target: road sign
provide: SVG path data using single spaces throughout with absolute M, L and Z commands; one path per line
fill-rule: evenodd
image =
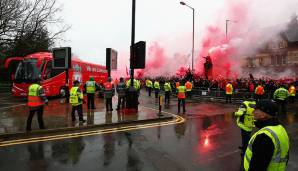
M 116 70 L 117 68 L 117 53 L 118 55 L 117 51 L 111 48 L 106 48 L 106 69 L 109 70 Z

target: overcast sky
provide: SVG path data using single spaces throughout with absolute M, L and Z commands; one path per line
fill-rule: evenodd
M 59 0 L 63 10 L 61 14 L 67 24 L 72 25 L 71 29 L 63 36 L 66 41 L 58 44 L 60 46 L 71 46 L 74 53 L 78 55 L 82 59 L 91 62 L 105 64 L 105 48 L 111 47 L 119 51 L 119 56 L 128 54 L 131 38 L 131 0 Z M 175 49 L 181 53 L 190 53 L 191 47 L 192 19 L 192 10 L 185 6 L 180 5 L 179 0 L 137 0 L 136 15 L 136 42 L 142 40 L 146 41 L 148 45 L 152 42 L 156 41 L 165 47 L 170 48 L 171 44 L 178 38 L 185 41 L 179 50 Z M 215 15 L 215 12 L 222 6 L 223 0 L 209 0 L 207 1 L 195 0 L 184 1 L 196 9 L 195 22 L 197 35 L 199 35 L 200 29 L 209 22 L 211 16 Z
M 57 0 L 62 7 L 62 11 L 60 14 L 71 28 L 64 36 L 65 41 L 57 44 L 59 46 L 68 46 L 72 47 L 72 52 L 77 55 L 83 60 L 96 63 L 105 64 L 105 49 L 108 47 L 118 50 L 118 58 L 122 58 L 129 55 L 129 50 L 131 38 L 131 12 L 132 0 Z M 239 21 L 235 24 L 229 24 L 229 30 L 232 31 L 234 26 L 244 31 L 250 31 L 251 28 L 272 26 L 280 23 L 284 23 L 293 13 L 298 11 L 298 0 L 196 0 L 187 0 L 186 3 L 195 8 L 196 12 L 195 15 L 195 49 L 199 50 L 201 39 L 205 35 L 204 30 L 213 23 L 224 32 L 226 19 L 235 20 Z M 142 40 L 147 42 L 147 48 L 154 42 L 158 42 L 159 45 L 164 48 L 168 56 L 174 56 L 173 53 L 190 54 L 192 45 L 192 10 L 186 6 L 180 5 L 179 0 L 136 0 L 136 42 Z M 230 5 L 237 3 L 241 5 L 235 8 L 231 11 Z M 247 10 L 241 17 L 241 10 Z M 245 17 L 246 21 L 241 20 Z

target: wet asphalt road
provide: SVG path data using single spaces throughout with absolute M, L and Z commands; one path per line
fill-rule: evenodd
M 178 170 L 210 170 L 218 171 L 222 170 L 233 171 L 241 170 L 240 150 L 237 148 L 240 144 L 240 131 L 236 125 L 231 113 L 230 112 L 236 107 L 217 103 L 201 102 L 203 103 L 191 103 L 187 105 L 186 122 L 181 124 L 150 128 L 136 130 L 124 132 L 118 132 L 106 134 L 54 141 L 43 142 L 3 147 L 0 148 L 0 170 L 6 171 L 13 170 L 30 170 L 34 171 L 43 170 L 53 171 L 82 170 L 86 171 L 99 170 L 155 170 L 162 171 L 169 170 L 173 171 Z M 298 170 L 298 119 L 295 111 L 280 119 L 285 126 L 291 139 L 290 154 L 290 159 L 287 170 Z M 151 107 L 155 105 L 155 100 L 143 96 L 140 103 Z M 165 111 L 176 113 L 176 101 Z

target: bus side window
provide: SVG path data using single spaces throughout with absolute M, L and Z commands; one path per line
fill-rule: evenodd
M 49 79 L 58 75 L 64 72 L 64 69 L 52 69 L 52 61 L 48 61 L 46 65 L 44 75 L 44 79 Z
M 44 75 L 44 79 L 48 79 L 52 77 L 52 62 L 48 61 L 45 69 Z

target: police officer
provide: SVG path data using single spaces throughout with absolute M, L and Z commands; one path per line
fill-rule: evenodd
M 183 84 L 180 84 L 177 90 L 178 94 L 177 93 L 178 101 L 178 113 L 180 113 L 180 105 L 182 102 L 183 112 L 184 113 L 186 112 L 185 107 L 186 90 L 186 87 L 185 87 L 183 82 L 180 82 Z
M 191 98 L 192 88 L 192 83 L 189 81 L 188 80 L 185 84 L 186 90 L 186 94 L 187 98 Z
M 118 98 L 118 102 L 117 109 L 115 110 L 120 110 L 120 105 L 122 105 L 121 109 L 122 107 L 122 110 L 125 106 L 125 98 L 126 90 L 126 86 L 124 82 L 124 79 L 121 77 L 116 89 L 117 90 Z
M 48 103 L 48 101 L 46 97 L 43 89 L 42 86 L 39 85 L 38 80 L 37 82 L 29 86 L 28 93 L 28 101 L 27 105 L 29 108 L 29 115 L 27 119 L 27 124 L 26 129 L 27 131 L 31 131 L 31 127 L 32 119 L 36 111 L 37 113 L 37 115 L 39 127 L 41 129 L 45 129 L 43 118 L 43 106 Z
M 239 128 L 240 126 L 241 132 L 242 141 L 242 145 L 243 146 L 239 147 L 242 151 L 242 153 L 241 155 L 243 156 L 246 149 L 249 141 L 251 137 L 251 133 L 254 127 L 254 111 L 256 107 L 256 102 L 250 99 L 249 100 L 249 95 L 250 94 L 246 95 L 247 100 L 243 101 L 243 102 L 236 113 L 235 111 L 235 115 L 237 119 L 237 124 Z
M 278 114 L 286 114 L 287 111 L 286 106 L 287 100 L 289 96 L 289 94 L 288 90 L 284 88 L 284 85 L 281 85 L 280 88 L 277 89 L 274 93 L 273 97 L 276 102 L 277 102 L 278 106 Z
M 295 101 L 296 91 L 296 89 L 293 82 L 290 86 L 288 92 L 289 90 L 289 99 L 290 103 L 294 103 Z
M 90 77 L 89 82 L 88 80 L 84 86 L 85 91 L 86 89 L 87 97 L 87 105 L 88 109 L 96 109 L 94 103 L 94 99 L 95 91 L 98 90 L 99 87 L 94 80 L 94 78 L 92 77 Z
M 81 89 L 79 88 L 80 84 L 81 83 L 77 80 L 76 79 L 73 83 L 73 86 L 70 91 L 70 101 L 69 101 L 72 106 L 72 107 L 71 115 L 73 123 L 76 119 L 75 116 L 75 112 L 77 111 L 79 118 L 80 123 L 84 123 L 86 121 L 83 118 L 83 112 L 82 103 L 84 102 L 83 97 L 83 93 Z
M 153 88 L 153 84 L 151 80 L 149 79 L 148 78 L 147 82 L 148 96 L 151 97 L 151 92 Z
M 260 84 L 256 87 L 255 92 L 255 98 L 257 102 L 261 100 L 263 98 L 264 92 L 265 94 L 264 87 Z
M 149 79 L 147 78 L 145 81 L 146 91 L 148 91 L 148 83 Z
M 159 90 L 160 92 L 160 85 L 158 81 L 156 79 L 154 82 L 155 98 L 158 98 Z
M 128 107 L 132 107 L 136 109 L 137 110 L 138 110 L 138 106 L 139 102 L 138 100 L 140 93 L 141 85 L 139 80 L 135 79 L 133 79 L 133 87 L 131 87 L 131 80 L 130 78 L 128 81 L 127 79 L 126 86 L 127 92 L 131 91 L 130 90 L 130 88 L 133 88 L 136 92 L 136 94 L 134 95 L 130 94 L 130 96 L 126 96 L 126 102 Z M 137 96 L 137 98 L 132 98 L 132 96 Z
M 172 89 L 171 90 L 171 85 L 169 81 L 165 81 L 164 85 L 165 97 L 165 105 L 169 106 L 170 102 L 170 97 Z
M 109 77 L 107 82 L 105 83 L 104 84 L 104 97 L 106 101 L 106 111 L 113 111 L 112 104 L 112 97 L 113 97 L 115 92 L 114 87 L 114 85 L 110 82 L 112 81 L 111 77 Z
M 141 84 L 139 80 L 135 79 L 133 79 L 133 88 L 138 92 L 138 96 L 139 95 L 141 87 Z M 126 89 L 129 89 L 131 83 L 131 79 L 130 79 L 126 81 Z
M 253 135 L 250 140 L 244 156 L 244 168 L 246 171 L 250 170 L 255 171 L 262 171 L 266 170 L 271 171 L 282 171 L 286 170 L 288 160 L 289 144 L 289 140 L 288 135 L 285 129 L 278 121 L 276 115 L 277 111 L 277 107 L 275 103 L 269 100 L 262 100 L 257 104 L 257 108 L 254 113 L 256 121 L 255 126 L 261 129 Z
M 232 103 L 231 100 L 233 92 L 233 87 L 231 83 L 229 81 L 228 84 L 226 86 L 226 102 L 227 104 L 229 100 L 230 103 Z

